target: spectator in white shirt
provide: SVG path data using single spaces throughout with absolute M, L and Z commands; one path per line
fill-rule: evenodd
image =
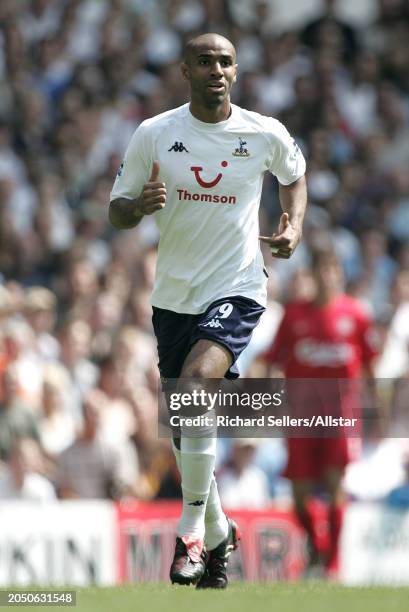
M 44 457 L 42 455 L 39 445 L 35 440 L 28 438 L 22 438 L 15 441 L 12 450 L 9 461 L 5 468 L 0 474 L 0 500 L 21 500 L 45 502 L 57 498 L 54 489 L 49 480 L 39 473 L 43 468 Z
M 233 441 L 229 459 L 218 475 L 218 486 L 221 499 L 223 506 L 230 509 L 264 509 L 271 501 L 269 492 L 268 479 L 262 470 L 253 463 L 255 453 L 259 440 L 247 438 L 240 438 Z

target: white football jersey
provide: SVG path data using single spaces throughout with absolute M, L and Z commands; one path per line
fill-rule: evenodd
M 156 279 L 151 301 L 154 306 L 180 313 L 196 314 L 203 312 L 215 300 L 226 297 L 239 296 L 250 298 L 264 306 L 266 302 L 266 276 L 263 271 L 264 264 L 258 241 L 259 229 L 258 213 L 264 173 L 268 171 L 274 174 L 282 185 L 291 184 L 305 173 L 305 160 L 300 150 L 286 129 L 278 120 L 232 105 L 232 113 L 227 120 L 213 124 L 200 121 L 191 115 L 189 103 L 142 122 L 133 135 L 111 193 L 111 201 L 118 198 L 136 199 L 151 175 L 153 161 L 158 160 L 161 167 L 158 181 L 166 183 L 167 199 L 165 207 L 154 215 L 160 234 Z

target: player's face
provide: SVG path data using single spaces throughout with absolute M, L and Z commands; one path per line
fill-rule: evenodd
M 314 273 L 317 283 L 318 289 L 335 290 L 340 290 L 343 285 L 343 272 L 342 267 L 337 260 L 330 258 L 327 260 L 321 260 L 316 266 Z
M 190 57 L 188 62 L 182 65 L 182 72 L 185 79 L 189 81 L 191 89 L 191 95 L 207 106 L 216 106 L 222 104 L 230 95 L 231 88 L 236 79 L 237 65 L 235 62 L 235 55 L 230 47 L 221 45 L 215 45 L 213 46 L 203 46 L 198 48 Z

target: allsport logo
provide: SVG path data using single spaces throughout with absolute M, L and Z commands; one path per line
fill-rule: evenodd
M 201 187 L 206 188 L 211 188 L 215 186 L 219 183 L 222 178 L 223 174 L 219 173 L 216 178 L 210 181 L 205 181 L 199 174 L 203 171 L 203 167 L 199 166 L 193 166 L 189 169 L 194 173 L 196 181 Z M 222 161 L 220 165 L 224 168 L 228 166 L 228 161 Z

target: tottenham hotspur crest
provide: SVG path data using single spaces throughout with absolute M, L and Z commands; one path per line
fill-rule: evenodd
M 244 146 L 248 143 L 239 137 L 239 147 L 235 149 L 235 150 L 232 154 L 233 156 L 240 157 L 249 157 L 250 155 L 248 149 Z

